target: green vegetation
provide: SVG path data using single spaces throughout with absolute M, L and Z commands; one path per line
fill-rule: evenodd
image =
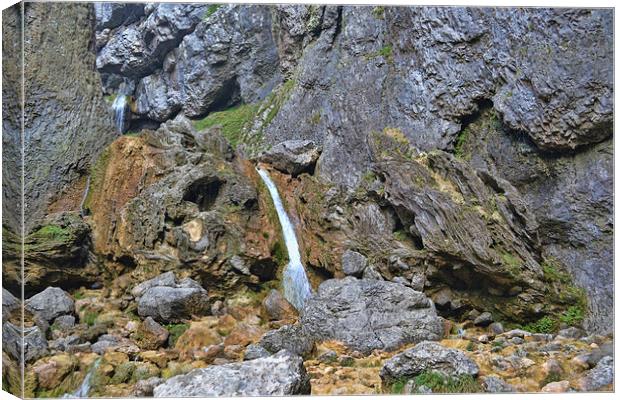
M 218 10 L 222 5 L 220 4 L 210 4 L 207 9 L 206 13 L 205 14 L 204 20 L 206 20 Z
M 388 64 L 392 64 L 394 62 L 393 53 L 393 49 L 391 45 L 387 45 L 382 47 L 382 48 L 375 52 L 368 54 L 365 56 L 366 60 L 372 60 L 378 57 L 382 57 Z
M 545 281 L 550 283 L 555 282 L 559 282 L 564 284 L 568 284 L 571 282 L 571 278 L 569 274 L 565 272 L 560 270 L 560 267 L 558 261 L 552 258 L 547 258 L 549 259 L 545 259 L 541 265 L 543 270 L 543 278 Z
M 372 16 L 373 14 L 374 18 L 383 20 L 385 16 L 384 15 L 385 11 L 385 7 L 383 6 L 375 6 L 372 11 Z
M 85 323 L 89 326 L 93 326 L 99 314 L 96 312 L 92 312 L 90 311 L 86 313 L 83 319 L 84 324 Z
M 271 252 L 276 263 L 279 266 L 285 265 L 288 260 L 287 252 L 285 247 L 281 241 L 277 240 L 278 241 L 275 241 L 272 247 Z
M 408 236 L 407 232 L 405 230 L 401 229 L 394 232 L 393 233 L 393 237 L 397 240 L 402 242 L 407 240 Z
M 320 112 L 316 112 L 312 114 L 309 121 L 311 125 L 318 125 L 320 121 L 321 117 L 321 116 Z
M 468 351 L 474 351 L 475 349 L 475 345 L 474 343 L 470 341 L 467 346 L 466 349 Z
M 557 322 L 549 316 L 545 316 L 533 323 L 529 323 L 523 326 L 524 330 L 534 333 L 551 333 L 557 330 Z
M 558 373 L 554 371 L 549 373 L 541 383 L 541 388 L 548 384 L 552 382 L 558 382 L 563 380 L 562 376 Z
M 473 393 L 480 392 L 481 388 L 475 378 L 469 375 L 459 375 L 454 377 L 446 375 L 440 372 L 432 371 L 426 371 L 412 378 L 417 388 L 424 386 L 431 389 L 433 393 Z M 401 394 L 406 384 L 409 379 L 403 378 L 392 383 L 391 388 L 391 392 L 395 394 Z
M 471 159 L 471 154 L 465 154 L 464 146 L 467 142 L 470 135 L 470 129 L 471 128 L 467 127 L 457 134 L 455 148 L 455 157 L 460 158 L 467 160 Z
M 111 153 L 109 146 L 103 150 L 95 163 L 91 165 L 90 172 L 90 187 L 89 185 L 87 196 L 84 203 L 84 208 L 90 210 L 91 208 L 92 197 L 96 190 L 102 183 L 105 177 L 105 174 L 110 157 Z
M 31 237 L 36 240 L 43 240 L 63 242 L 69 240 L 71 237 L 71 232 L 66 229 L 56 225 L 44 225 L 39 229 L 32 234 Z
M 504 251 L 500 251 L 500 255 L 503 264 L 507 270 L 509 274 L 515 278 L 519 276 L 520 270 L 523 262 L 520 258 L 514 255 Z
M 264 104 L 259 112 L 262 114 L 262 111 L 269 109 L 267 116 L 264 121 L 263 126 L 264 127 L 268 126 L 279 112 L 282 105 L 287 101 L 294 86 L 295 82 L 292 78 L 283 83 L 281 87 L 275 91 L 270 94 L 265 100 Z
M 242 142 L 242 135 L 247 125 L 253 121 L 257 111 L 257 105 L 244 104 L 222 111 L 211 113 L 203 119 L 194 122 L 194 125 L 197 130 L 201 130 L 215 126 L 220 126 L 222 131 L 222 135 L 226 138 L 233 147 L 235 147 Z
M 570 306 L 564 313 L 564 314 L 560 316 L 560 321 L 570 326 L 578 326 L 583 321 L 584 317 L 584 309 L 580 306 Z
M 166 328 L 169 332 L 169 336 L 168 340 L 170 345 L 170 347 L 174 347 L 179 337 L 189 328 L 189 324 L 170 324 L 165 326 Z

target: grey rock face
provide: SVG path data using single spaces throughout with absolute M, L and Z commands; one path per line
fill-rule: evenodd
M 25 23 L 24 60 L 27 66 L 24 78 L 26 100 L 24 134 L 25 165 L 36 165 L 38 168 L 25 168 L 25 179 L 24 198 L 27 208 L 25 226 L 27 234 L 46 214 L 48 205 L 81 177 L 103 148 L 117 136 L 113 123 L 112 115 L 101 91 L 100 78 L 94 68 L 95 55 L 90 49 L 93 33 L 94 10 L 92 4 L 37 3 L 25 8 Z M 17 198 L 8 202 L 18 202 Z M 17 140 L 18 135 L 9 141 Z
M 479 326 L 487 326 L 491 324 L 494 320 L 492 314 L 488 312 L 483 312 L 482 314 L 475 318 L 474 323 L 474 325 Z
M 151 73 L 160 65 L 168 52 L 179 45 L 184 36 L 191 32 L 200 21 L 207 7 L 203 5 L 194 5 L 160 4 L 145 19 L 118 30 L 112 35 L 107 43 L 99 52 L 96 63 L 99 71 L 118 74 L 133 78 L 139 78 Z
M 54 319 L 53 325 L 57 327 L 62 330 L 66 330 L 71 328 L 75 326 L 75 317 L 72 315 L 62 315 Z
M 437 343 L 425 341 L 408 350 L 398 354 L 387 361 L 382 368 L 380 373 L 382 381 L 386 383 L 407 377 L 413 377 L 425 371 L 434 371 L 443 373 L 449 376 L 460 375 L 470 375 L 475 376 L 479 373 L 479 368 L 475 362 L 470 359 L 462 352 L 458 350 L 444 347 Z
M 74 300 L 65 292 L 62 289 L 54 287 L 48 287 L 47 289 L 33 296 L 25 301 L 25 309 L 46 322 L 50 322 L 55 318 L 67 314 L 72 314 L 74 310 Z
M 153 287 L 160 286 L 165 286 L 172 287 L 176 285 L 176 278 L 174 272 L 170 271 L 159 275 L 153 278 L 143 282 L 134 287 L 131 291 L 132 295 L 137 298 L 141 297 L 147 290 Z
M 18 309 L 20 303 L 18 299 L 14 296 L 7 290 L 3 288 L 2 291 L 2 321 L 3 323 L 10 317 L 12 312 Z
M 426 340 L 439 340 L 443 333 L 443 325 L 441 320 L 436 314 L 429 299 L 422 293 L 393 282 L 370 280 L 360 280 L 350 277 L 342 279 L 334 279 L 323 282 L 319 287 L 316 295 L 309 299 L 301 314 L 301 325 L 308 334 L 317 340 L 340 340 L 350 349 L 368 353 L 375 349 L 392 350 L 408 343 L 414 343 Z
M 596 366 L 577 382 L 578 388 L 582 391 L 595 391 L 600 390 L 613 383 L 614 370 L 613 357 L 607 356 L 600 360 Z
M 24 357 L 24 362 L 28 362 L 42 357 L 46 355 L 48 351 L 48 345 L 43 332 L 37 326 L 28 328 L 23 331 Z M 22 344 L 22 332 L 21 328 L 16 326 L 9 322 L 3 323 L 2 340 L 2 348 L 16 360 L 21 360 Z
M 235 396 L 262 396 L 310 394 L 310 380 L 303 365 L 303 359 L 284 350 L 270 357 L 194 370 L 188 374 L 176 376 L 168 380 L 154 389 L 154 397 L 169 397 L 173 396 L 190 397 Z
M 115 28 L 123 24 L 128 24 L 134 22 L 140 17 L 144 15 L 144 4 L 139 4 L 105 3 L 94 3 L 95 16 L 97 21 L 96 28 L 100 30 L 108 28 Z
M 307 140 L 290 140 L 278 144 L 264 154 L 260 158 L 261 161 L 272 165 L 277 169 L 291 175 L 297 175 L 302 172 L 310 171 L 314 166 L 320 154 L 318 149 L 314 142 Z
M 345 275 L 350 276 L 361 277 L 365 270 L 368 264 L 367 258 L 358 252 L 347 250 L 342 254 L 342 270 Z
M 160 71 L 145 77 L 140 81 L 136 90 L 137 113 L 158 121 L 164 121 L 181 109 L 189 117 L 199 117 L 214 108 L 224 108 L 240 101 L 250 103 L 264 99 L 279 81 L 278 57 L 271 31 L 271 14 L 268 7 L 227 5 L 222 7 L 203 22 L 199 23 L 194 31 L 186 36 L 177 48 L 159 61 L 162 66 Z M 116 57 L 117 49 L 110 49 L 110 57 Z M 142 27 L 135 27 L 139 32 Z
M 295 325 L 285 325 L 278 329 L 267 332 L 260 340 L 258 344 L 263 348 L 271 353 L 276 353 L 282 350 L 286 350 L 294 354 L 302 356 L 311 352 L 314 348 L 315 339 L 307 333 L 302 325 L 297 324 Z

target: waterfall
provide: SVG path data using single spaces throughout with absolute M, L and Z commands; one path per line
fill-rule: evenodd
M 91 387 L 91 379 L 93 374 L 96 370 L 101 362 L 101 358 L 98 358 L 93 364 L 86 375 L 84 379 L 78 388 L 74 392 L 70 394 L 68 393 L 63 396 L 63 398 L 87 398 Z
M 280 197 L 276 187 L 266 170 L 257 168 L 258 172 L 268 189 L 276 209 L 281 226 L 289 258 L 289 262 L 284 271 L 283 276 L 283 282 L 284 296 L 296 309 L 301 310 L 306 300 L 311 294 L 311 288 L 302 263 L 294 228 L 284 208 Z
M 113 103 L 112 107 L 114 114 L 115 125 L 121 134 L 122 134 L 126 131 L 128 127 L 127 125 L 129 114 L 127 114 L 129 106 L 128 96 L 123 94 L 118 94 Z

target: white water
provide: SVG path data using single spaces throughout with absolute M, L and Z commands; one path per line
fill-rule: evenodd
M 93 364 L 79 387 L 71 394 L 68 393 L 63 396 L 63 398 L 87 398 L 91 387 L 91 379 L 93 374 L 96 370 L 101 362 L 101 358 L 98 358 Z
M 296 309 L 301 310 L 306 300 L 311 294 L 311 288 L 302 263 L 294 228 L 284 208 L 280 197 L 276 187 L 266 170 L 256 168 L 259 174 L 266 185 L 269 191 L 275 206 L 282 229 L 289 259 L 289 264 L 285 268 L 283 275 L 283 282 L 284 296 Z
M 115 124 L 120 133 L 124 133 L 127 127 L 125 126 L 126 122 L 126 114 L 128 107 L 127 95 L 122 94 L 118 94 L 113 103 L 112 108 L 114 112 L 114 116 Z

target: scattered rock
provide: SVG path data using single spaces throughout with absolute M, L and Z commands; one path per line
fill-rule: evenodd
M 328 280 L 320 285 L 316 295 L 309 299 L 301 315 L 301 324 L 306 332 L 316 340 L 339 340 L 351 349 L 368 353 L 375 349 L 392 350 L 408 343 L 415 343 L 425 340 L 439 340 L 443 333 L 443 321 L 437 315 L 429 300 L 424 294 L 402 285 L 391 282 L 372 280 L 359 280 L 352 277 Z
M 140 325 L 137 331 L 132 336 L 140 348 L 147 350 L 155 350 L 164 345 L 169 337 L 169 331 L 163 327 L 150 317 L 147 317 Z
M 567 392 L 570 388 L 570 382 L 565 380 L 561 381 L 555 382 L 551 382 L 542 387 L 541 392 L 550 393 L 560 393 Z
M 270 320 L 291 320 L 296 318 L 298 314 L 296 309 L 290 304 L 278 290 L 272 289 L 262 302 L 262 304 Z
M 343 253 L 341 262 L 342 266 L 342 270 L 344 274 L 348 276 L 352 276 L 360 278 L 365 270 L 368 264 L 367 258 L 363 255 L 355 251 L 347 250 Z
M 613 357 L 614 353 L 613 342 L 608 342 L 602 344 L 591 352 L 588 357 L 588 363 L 591 368 L 598 364 L 601 359 L 605 357 L 609 356 Z
M 568 327 L 570 328 L 563 329 L 559 331 L 556 337 L 557 338 L 564 338 L 577 339 L 582 337 L 585 336 L 585 332 L 581 329 L 574 327 Z
M 267 332 L 260 340 L 258 344 L 271 353 L 276 353 L 284 349 L 294 354 L 302 356 L 311 352 L 314 348 L 315 340 L 309 335 L 306 332 L 301 325 L 297 324 L 295 325 L 285 325 L 278 329 Z
M 65 331 L 75 326 L 75 317 L 71 315 L 63 315 L 56 318 L 51 326 L 55 326 L 57 329 Z
M 187 374 L 173 377 L 154 389 L 154 397 L 209 397 L 232 396 L 262 396 L 310 394 L 310 379 L 304 367 L 302 358 L 287 351 L 283 350 L 274 355 L 253 360 L 216 366 L 194 370 Z
M 74 310 L 74 301 L 66 292 L 59 288 L 55 287 L 48 287 L 48 288 L 25 301 L 25 309 L 45 321 L 49 323 L 56 317 L 67 314 L 72 314 Z
M 511 385 L 507 383 L 502 379 L 496 376 L 488 375 L 481 378 L 482 387 L 484 388 L 485 392 L 494 393 L 501 393 L 516 392 L 515 388 Z
M 331 363 L 335 362 L 338 358 L 338 354 L 334 351 L 330 350 L 320 354 L 317 358 L 317 360 L 323 363 Z
M 134 386 L 131 395 L 135 397 L 152 397 L 153 395 L 154 388 L 164 383 L 164 379 L 157 377 L 151 377 L 151 378 L 139 380 Z
M 78 361 L 74 356 L 67 354 L 59 354 L 43 360 L 39 360 L 34 364 L 33 369 L 37 379 L 39 387 L 46 389 L 52 389 L 57 388 L 65 377 L 77 367 Z
M 494 321 L 493 318 L 492 314 L 489 312 L 484 312 L 477 317 L 475 318 L 474 323 L 475 326 L 482 326 L 482 327 L 490 325 Z
M 491 333 L 495 335 L 498 335 L 503 333 L 504 332 L 504 328 L 502 324 L 498 322 L 494 322 L 490 324 L 488 328 Z
M 479 373 L 479 368 L 476 363 L 459 350 L 444 347 L 438 343 L 425 341 L 410 349 L 396 355 L 387 361 L 382 368 L 380 374 L 381 378 L 384 383 L 388 383 L 408 377 L 414 377 L 425 371 L 435 371 L 443 373 L 449 376 L 460 375 L 470 375 L 475 376 Z

